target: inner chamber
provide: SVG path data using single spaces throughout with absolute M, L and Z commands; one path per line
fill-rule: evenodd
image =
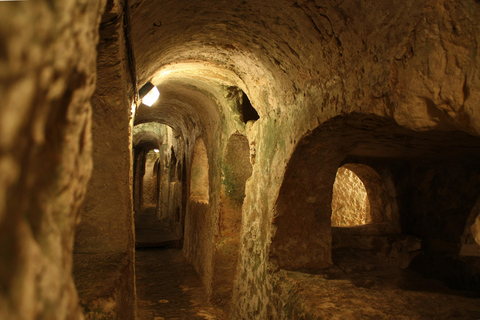
M 288 165 L 285 177 L 276 207 L 278 214 L 274 221 L 277 229 L 272 242 L 271 258 L 282 268 L 292 270 L 318 270 L 350 260 L 360 259 L 364 253 L 371 253 L 382 262 L 401 268 L 408 268 L 425 276 L 438 279 L 457 289 L 467 289 L 480 293 L 478 254 L 460 249 L 468 237 L 470 226 L 478 214 L 474 207 L 480 194 L 480 169 L 477 164 L 480 159 L 480 139 L 458 131 L 439 131 L 417 132 L 401 127 L 392 121 L 378 117 L 351 115 L 347 117 L 337 117 L 324 124 L 300 142 Z

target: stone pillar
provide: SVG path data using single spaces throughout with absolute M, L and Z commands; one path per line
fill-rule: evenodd
M 127 72 L 125 45 L 123 34 L 123 7 L 119 4 L 109 3 L 102 19 L 98 49 L 97 67 L 98 79 L 96 91 L 92 99 L 93 115 L 92 133 L 93 137 L 93 161 L 94 167 L 81 214 L 81 221 L 78 226 L 75 240 L 74 275 L 82 305 L 90 318 L 135 319 L 134 249 L 134 232 L 132 192 L 131 101 L 133 95 L 130 76 Z

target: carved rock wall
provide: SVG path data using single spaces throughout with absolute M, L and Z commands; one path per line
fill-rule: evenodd
M 83 319 L 72 277 L 72 256 L 75 225 L 92 167 L 91 146 L 91 113 L 90 98 L 95 90 L 96 72 L 96 47 L 101 13 L 106 1 L 45 1 L 1 2 L 0 8 L 0 134 L 0 275 L 0 319 Z
M 412 158 L 436 155 L 447 143 L 449 152 L 459 151 L 449 138 L 456 129 L 477 136 L 480 132 L 480 56 L 477 52 L 480 30 L 480 3 L 474 0 L 415 0 L 382 2 L 339 0 L 221 1 L 136 0 L 129 3 L 132 16 L 131 38 L 137 65 L 139 85 L 151 80 L 160 86 L 164 100 L 148 111 L 139 112 L 138 122 L 159 121 L 170 125 L 184 137 L 187 165 L 190 169 L 194 141 L 200 136 L 204 140 L 209 161 L 209 205 L 189 201 L 187 206 L 186 243 L 185 251 L 211 292 L 213 254 L 220 207 L 221 168 L 226 142 L 233 133 L 244 134 L 248 139 L 251 159 L 255 159 L 251 178 L 246 183 L 242 215 L 238 277 L 233 293 L 233 316 L 248 319 L 284 316 L 278 304 L 272 303 L 276 266 L 270 259 L 272 243 L 277 232 L 292 233 L 291 227 L 304 226 L 305 236 L 282 244 L 285 263 L 305 263 L 287 254 L 294 247 L 308 256 L 310 245 L 323 249 L 311 266 L 329 265 L 331 192 L 336 170 L 345 156 L 397 158 L 406 152 Z M 95 86 L 95 52 L 100 15 L 106 2 L 88 3 L 82 0 L 3 3 L 0 12 L 0 166 L 2 173 L 0 180 L 0 255 L 4 264 L 1 269 L 0 316 L 6 318 L 62 318 L 67 314 L 80 318 L 70 274 L 74 224 L 91 168 L 90 146 L 89 101 Z M 415 187 L 409 195 L 416 201 L 414 231 L 443 246 L 465 229 L 458 220 L 452 229 L 444 230 L 446 221 L 421 204 L 423 193 L 429 193 L 422 183 L 433 180 L 423 169 L 418 178 L 411 177 L 418 168 L 408 171 L 407 178 L 398 180 L 397 185 Z M 122 137 L 128 136 L 127 120 L 130 110 L 131 91 L 104 89 L 111 84 L 108 75 L 99 82 L 96 101 L 107 118 L 113 116 L 108 140 L 123 140 L 117 164 L 125 174 L 130 151 Z M 315 149 L 306 146 L 310 140 L 304 138 L 336 117 L 353 114 L 378 116 L 393 128 L 369 134 L 371 128 L 367 120 L 355 133 L 366 140 L 350 136 L 350 124 L 315 142 Z M 448 131 L 437 140 L 432 154 L 428 139 L 412 142 L 423 151 L 417 154 L 409 138 L 399 137 L 396 125 L 427 134 L 429 130 Z M 237 109 L 239 89 L 246 93 L 260 117 L 256 122 L 243 123 Z M 101 245 L 129 250 L 132 240 L 131 235 L 114 239 Z M 125 68 L 122 56 L 107 56 L 103 68 Z M 478 159 L 476 149 L 465 136 L 460 136 L 465 146 L 463 156 Z M 451 171 L 434 192 L 436 197 L 445 193 L 443 186 L 456 179 Z M 111 227 L 118 231 L 129 227 L 129 212 Z M 280 227 L 276 223 L 292 209 L 297 216 Z M 127 175 L 122 180 L 113 182 L 127 195 Z M 478 240 L 478 222 L 474 222 L 473 237 Z M 447 217 L 454 216 L 454 210 L 441 210 Z M 108 107 L 118 101 L 120 113 Z M 467 193 L 469 204 L 479 195 Z M 434 197 L 427 197 L 427 202 L 436 208 Z M 423 230 L 429 220 L 434 229 Z M 295 154 L 294 150 L 304 150 L 305 154 Z M 319 197 L 308 195 L 313 190 Z M 115 28 L 122 33 L 119 23 Z
M 97 70 L 98 80 L 92 102 L 93 171 L 87 190 L 75 236 L 74 274 L 79 293 L 81 304 L 88 319 L 117 318 L 117 317 L 134 318 L 135 313 L 134 250 L 134 227 L 132 193 L 132 113 L 131 109 L 133 94 L 130 71 L 128 66 L 124 35 L 124 11 L 122 2 L 109 0 L 106 5 L 99 28 L 100 39 L 97 49 Z

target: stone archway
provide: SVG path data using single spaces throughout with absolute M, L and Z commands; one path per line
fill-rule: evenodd
M 348 165 L 344 165 L 337 170 L 335 181 L 333 188 L 332 205 L 332 227 L 345 227 L 358 226 L 372 223 L 375 219 L 372 217 L 368 192 L 361 178 Z
M 276 203 L 273 222 L 274 228 L 270 249 L 270 260 L 283 269 L 302 270 L 325 268 L 332 264 L 332 233 L 331 220 L 333 187 L 337 170 L 341 165 L 354 163 L 359 175 L 370 176 L 366 181 L 379 179 L 368 167 L 374 169 L 382 178 L 389 177 L 389 192 L 385 193 L 385 187 L 375 187 L 370 182 L 364 188 L 374 190 L 375 197 L 369 197 L 369 202 L 378 201 L 376 205 L 382 212 L 373 214 L 379 217 L 378 223 L 351 230 L 340 235 L 350 243 L 359 246 L 358 237 L 397 234 L 411 234 L 415 239 L 409 238 L 400 244 L 407 258 L 399 262 L 404 267 L 409 266 L 412 250 L 420 249 L 417 239 L 433 252 L 440 254 L 448 250 L 453 254 L 459 254 L 454 249 L 460 238 L 467 218 L 480 191 L 476 178 L 480 173 L 474 163 L 480 156 L 480 139 L 460 132 L 445 132 L 439 131 L 417 132 L 403 128 L 390 119 L 353 114 L 343 117 L 336 117 L 325 123 L 300 141 L 287 166 L 284 180 Z M 386 238 L 386 245 L 391 246 L 391 241 Z M 372 243 L 368 237 L 370 248 Z
M 374 229 L 375 225 L 382 224 L 383 228 L 377 228 L 377 234 L 387 231 L 391 233 L 399 229 L 398 213 L 396 209 L 395 197 L 391 193 L 386 186 L 381 175 L 374 169 L 367 165 L 359 163 L 347 163 L 338 168 L 335 181 L 333 188 L 332 205 L 332 227 L 348 227 L 368 225 L 370 229 Z

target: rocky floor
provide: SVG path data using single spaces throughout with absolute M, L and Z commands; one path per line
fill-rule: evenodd
M 192 266 L 187 263 L 180 249 L 145 249 L 136 251 L 136 265 L 137 319 L 142 320 L 178 320 L 182 319 L 195 320 L 204 320 L 225 319 L 220 310 L 214 308 L 207 303 L 200 278 L 196 274 Z

